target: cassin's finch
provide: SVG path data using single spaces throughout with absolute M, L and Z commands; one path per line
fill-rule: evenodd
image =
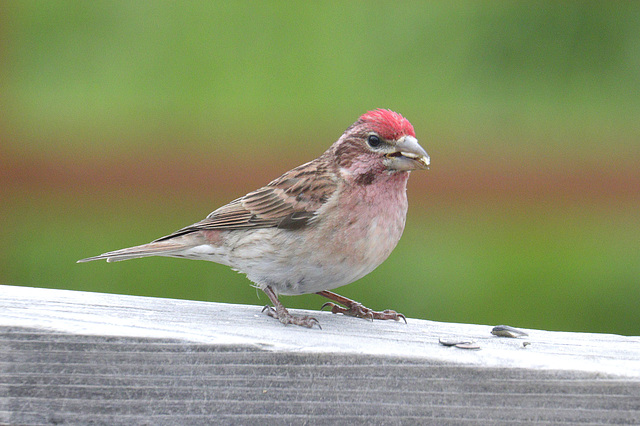
M 227 265 L 245 274 L 255 285 L 266 293 L 275 307 L 265 307 L 268 314 L 283 323 L 311 327 L 319 323 L 313 317 L 291 315 L 278 299 L 278 295 L 293 295 L 316 293 L 344 306 L 329 302 L 332 312 L 372 319 L 404 319 L 403 315 L 391 310 L 376 312 L 358 303 L 328 291 L 355 281 L 371 272 L 388 257 L 400 239 L 404 228 L 407 209 L 406 186 L 410 170 L 429 168 L 430 158 L 418 143 L 412 124 L 399 114 L 388 110 L 379 109 L 365 113 L 321 156 L 286 173 L 270 183 L 214 211 L 201 221 L 147 244 L 123 249 L 84 259 L 78 262 L 105 259 L 109 262 L 149 256 L 161 256 L 207 260 Z

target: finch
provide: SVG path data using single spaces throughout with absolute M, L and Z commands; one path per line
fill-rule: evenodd
M 219 208 L 200 221 L 147 244 L 109 252 L 77 261 L 82 262 L 105 259 L 109 262 L 152 256 L 161 256 L 211 261 L 229 266 L 242 273 L 268 296 L 273 306 L 266 306 L 263 310 L 284 324 L 293 324 L 310 328 L 319 324 L 316 318 L 291 314 L 278 299 L 278 295 L 295 295 L 316 293 L 333 301 L 324 304 L 333 312 L 362 318 L 406 320 L 403 315 L 391 310 L 373 311 L 359 303 L 329 291 L 357 280 L 370 273 L 390 255 L 403 233 L 408 205 L 406 193 L 407 181 L 412 170 L 427 169 L 431 159 L 417 141 L 413 126 L 401 115 L 390 110 L 378 109 L 366 113 L 344 131 L 340 138 L 316 159 L 290 170 L 268 184 Z

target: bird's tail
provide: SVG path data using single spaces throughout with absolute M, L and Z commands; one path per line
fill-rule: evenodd
M 112 262 L 152 256 L 171 256 L 172 254 L 176 254 L 194 246 L 191 244 L 187 245 L 183 242 L 172 240 L 160 241 L 109 252 L 96 256 L 78 260 L 77 263 L 87 262 L 97 260 L 107 260 L 107 262 Z

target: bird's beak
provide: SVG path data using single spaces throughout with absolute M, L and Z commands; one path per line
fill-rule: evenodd
M 395 151 L 387 154 L 386 155 L 385 163 L 388 168 L 392 170 L 407 171 L 419 169 L 428 169 L 430 164 L 430 158 L 426 151 L 420 146 L 416 138 L 412 136 L 405 136 L 395 143 Z

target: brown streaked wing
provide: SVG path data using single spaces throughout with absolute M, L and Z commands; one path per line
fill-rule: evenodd
M 160 241 L 200 230 L 233 230 L 257 228 L 279 227 L 285 229 L 300 229 L 306 226 L 319 208 L 326 203 L 337 188 L 337 183 L 331 173 L 316 160 L 298 167 L 286 173 L 266 186 L 249 193 L 214 211 L 203 220 L 154 241 Z

